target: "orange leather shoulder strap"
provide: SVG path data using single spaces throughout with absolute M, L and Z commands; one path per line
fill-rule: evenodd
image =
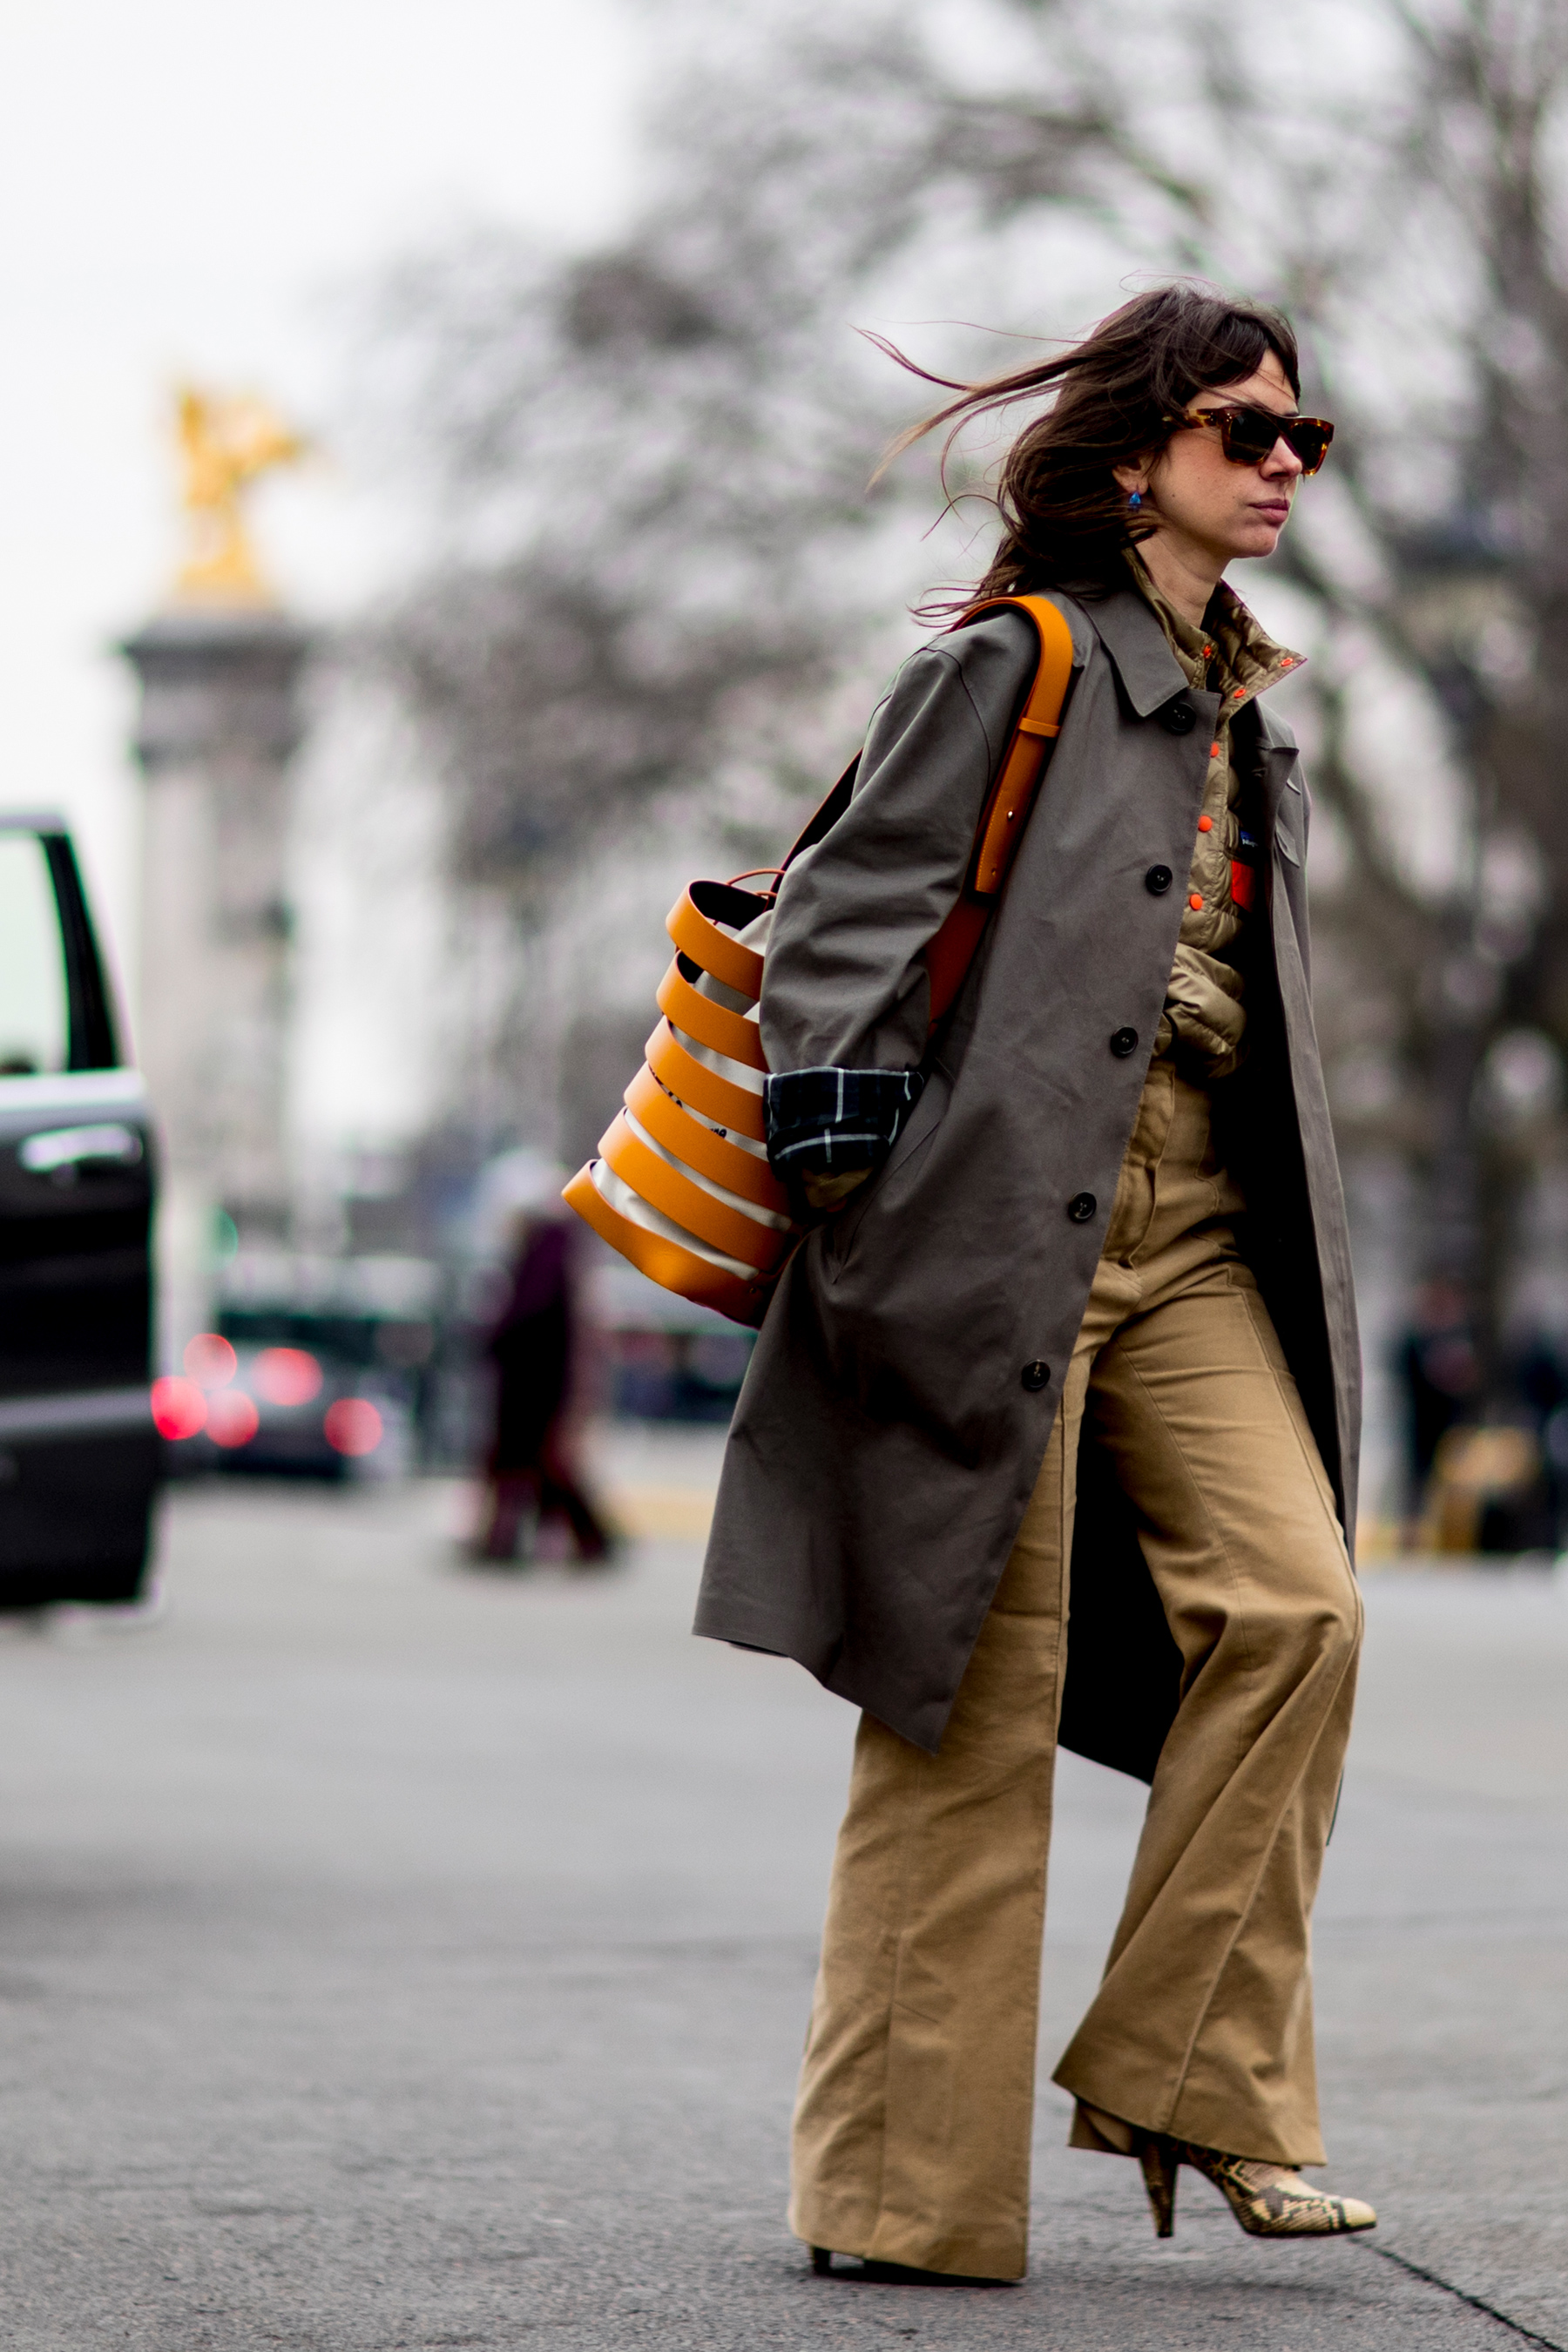
M 1044 596 L 1032 595 L 991 600 L 967 613 L 958 626 L 967 625 L 988 612 L 1016 606 L 1027 612 L 1037 629 L 1041 651 L 1035 677 L 982 814 L 968 886 L 983 898 L 998 895 L 1008 872 L 1044 771 L 1046 745 L 1058 736 L 1074 659 L 1071 629 L 1058 607 Z
M 1028 613 L 1039 638 L 1039 659 L 1031 687 L 983 810 L 963 892 L 925 953 L 931 986 L 931 1021 L 933 1025 L 950 1007 L 964 980 L 994 902 L 1004 886 L 1038 792 L 1051 747 L 1059 731 L 1073 666 L 1073 643 L 1070 626 L 1056 604 L 1041 595 L 990 599 L 968 611 L 954 626 L 963 628 L 990 612 L 1017 607 Z

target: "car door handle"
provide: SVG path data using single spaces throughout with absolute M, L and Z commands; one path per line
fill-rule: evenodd
M 75 1171 L 89 1163 L 129 1166 L 137 1164 L 143 1157 L 143 1142 L 136 1130 L 117 1122 L 39 1131 L 26 1139 L 18 1147 L 17 1159 L 27 1171 L 43 1176 Z

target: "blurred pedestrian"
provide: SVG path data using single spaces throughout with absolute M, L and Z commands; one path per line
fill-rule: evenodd
M 496 1369 L 494 1433 L 488 1459 L 489 1501 L 487 1523 L 477 1548 L 482 1559 L 513 1562 L 526 1525 L 530 1537 L 552 1519 L 564 1520 L 580 1563 L 601 1564 L 613 1553 L 612 1537 L 585 1492 L 578 1464 L 583 1328 L 577 1294 L 581 1227 L 558 1198 L 563 1171 L 549 1168 L 528 1186 L 529 1199 L 514 1214 L 510 1290 L 489 1337 L 486 1349 Z
M 795 2122 L 793 2225 L 827 2270 L 835 2252 L 929 2272 L 1013 2278 L 1025 2270 L 1039 1963 L 1057 1723 L 1076 1748 L 1152 1780 L 1146 1823 L 1104 1979 L 1054 2078 L 1075 2096 L 1074 2146 L 1139 2158 L 1160 2233 L 1170 2230 L 1179 2164 L 1205 2171 L 1251 2233 L 1321 2237 L 1373 2225 L 1371 2207 L 1311 2189 L 1296 2168 L 1321 2163 L 1308 1927 L 1349 1733 L 1362 1614 L 1345 1538 L 1354 1521 L 1360 1375 L 1344 1213 L 1307 991 L 1306 797 L 1295 743 L 1256 698 L 1297 667 L 1220 581 L 1234 558 L 1268 555 L 1332 428 L 1300 414 L 1295 338 L 1278 315 L 1186 285 L 1141 294 L 1074 350 L 958 396 L 932 425 L 1055 393 L 1003 463 L 1001 547 L 978 594 L 1048 593 L 1072 628 L 1076 679 L 1042 793 L 969 980 L 930 1043 L 924 950 L 963 887 L 978 821 L 1038 659 L 1028 614 L 994 608 L 910 657 L 873 721 L 847 814 L 784 877 L 768 940 L 761 1009 L 771 1160 L 819 1222 L 789 1262 L 761 1331 L 727 1447 L 697 1627 L 715 1637 L 794 1656 L 863 1710 Z
M 1450 1278 L 1439 1276 L 1422 1282 L 1415 1292 L 1409 1325 L 1397 1350 L 1396 1367 L 1405 1396 L 1406 1469 L 1406 1548 L 1420 1545 L 1434 1465 L 1441 1441 L 1452 1426 L 1479 1402 L 1482 1373 L 1463 1286 Z

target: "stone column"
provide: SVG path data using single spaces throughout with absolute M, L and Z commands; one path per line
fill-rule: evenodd
M 209 1320 L 221 1211 L 233 1220 L 241 1245 L 279 1245 L 286 1238 L 290 1190 L 285 1124 L 285 1065 L 290 995 L 290 913 L 287 892 L 290 761 L 300 739 L 300 679 L 310 637 L 296 624 L 268 608 L 213 604 L 166 610 L 122 645 L 142 690 L 134 748 L 144 773 L 139 1055 L 164 1139 L 163 1205 L 159 1223 L 163 1353 L 169 1360 Z

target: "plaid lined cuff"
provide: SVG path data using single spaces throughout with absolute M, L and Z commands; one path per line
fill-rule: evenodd
M 808 1175 L 833 1176 L 878 1168 L 888 1156 L 906 1118 L 921 1093 L 925 1077 L 921 1070 L 859 1070 L 817 1067 L 768 1076 L 763 1083 L 769 1160 L 775 1175 L 784 1182 Z

